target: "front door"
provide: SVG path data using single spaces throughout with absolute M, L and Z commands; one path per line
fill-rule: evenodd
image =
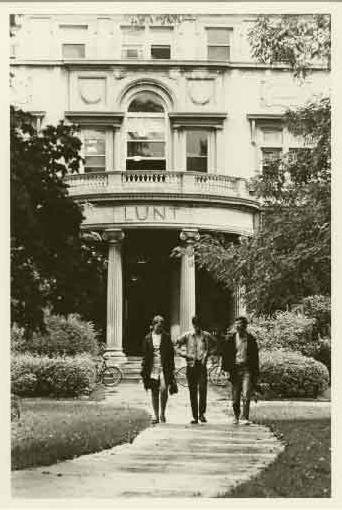
M 125 260 L 125 293 L 124 350 L 127 355 L 136 356 L 141 355 L 142 341 L 149 332 L 152 319 L 156 315 L 162 315 L 165 320 L 166 329 L 169 329 L 170 322 L 172 265 L 178 262 L 170 259 L 171 246 L 169 245 L 168 238 L 164 233 L 159 234 L 155 232 L 147 232 L 143 238 L 137 235 L 131 234 L 131 239 L 128 238 Z

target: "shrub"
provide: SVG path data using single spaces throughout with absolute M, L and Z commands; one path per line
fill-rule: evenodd
M 331 312 L 331 300 L 330 296 L 315 295 L 307 297 L 302 300 L 303 313 L 308 317 L 316 319 L 318 331 L 321 336 L 330 336 Z
M 315 319 L 299 315 L 293 311 L 280 312 L 279 310 L 274 316 L 269 318 L 261 317 L 253 317 L 249 327 L 252 334 L 256 336 L 259 347 L 267 350 L 282 349 L 299 352 L 310 357 L 314 357 L 320 347 L 315 324 Z
M 315 354 L 315 359 L 320 362 L 324 364 L 327 368 L 329 372 L 329 376 L 331 376 L 331 342 L 330 338 L 323 338 L 319 340 L 319 347 L 316 353 Z
M 26 340 L 24 336 L 24 328 L 20 328 L 14 323 L 11 328 L 11 332 L 10 336 L 11 342 L 11 351 L 14 352 L 23 352 L 28 349 L 27 348 L 27 344 Z
M 315 398 L 319 394 L 327 389 L 329 382 L 329 374 L 327 368 L 321 363 L 313 359 L 294 352 L 279 349 L 277 350 L 264 350 L 260 351 L 260 386 L 265 389 L 265 397 L 272 398 L 276 397 L 283 398 L 298 397 Z
M 11 385 L 13 393 L 23 397 L 33 396 L 38 397 L 46 396 L 57 397 L 75 397 L 89 392 L 94 387 L 95 379 L 95 364 L 89 356 L 85 355 L 79 355 L 74 357 L 62 356 L 51 358 L 47 356 L 40 356 L 27 353 L 14 355 L 13 354 L 11 362 Z
M 57 315 L 51 315 L 45 314 L 46 333 L 34 333 L 32 339 L 28 341 L 12 341 L 17 345 L 16 351 L 23 352 L 27 351 L 41 355 L 54 356 L 62 355 L 73 356 L 77 354 L 86 353 L 96 356 L 98 352 L 97 334 L 92 323 L 81 320 L 80 316 L 76 314 L 70 314 L 67 318 Z

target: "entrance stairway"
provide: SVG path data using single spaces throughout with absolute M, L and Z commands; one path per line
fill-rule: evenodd
M 131 382 L 135 381 L 138 382 L 141 378 L 140 374 L 141 368 L 141 356 L 128 356 L 126 361 L 124 363 L 120 364 L 120 368 L 123 373 L 123 382 L 127 381 Z M 184 359 L 180 357 L 176 357 L 175 362 L 176 368 L 179 368 L 185 364 Z

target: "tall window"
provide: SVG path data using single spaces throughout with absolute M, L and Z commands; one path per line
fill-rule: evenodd
M 230 61 L 230 53 L 231 39 L 232 29 L 228 28 L 223 28 L 207 28 L 208 55 L 208 60 L 215 61 Z
M 281 128 L 271 127 L 263 127 L 261 134 L 262 135 L 261 142 L 262 168 L 266 168 L 265 167 L 281 157 L 283 148 L 283 131 Z
M 60 36 L 63 43 L 62 46 L 62 58 L 86 58 L 86 43 L 88 39 L 88 25 L 62 24 L 59 25 Z
M 87 129 L 82 131 L 83 143 L 83 148 L 84 156 L 85 160 L 84 167 L 85 172 L 104 172 L 106 169 L 106 134 L 104 130 Z
M 138 59 L 143 57 L 143 39 L 145 32 L 144 27 L 136 26 L 130 26 L 126 27 L 121 27 L 122 33 L 122 59 Z
M 156 94 L 149 92 L 141 92 L 129 105 L 127 116 L 127 145 L 126 170 L 166 170 L 166 156 L 165 152 L 166 138 L 166 120 L 164 107 L 160 99 Z
M 173 33 L 173 27 L 150 27 L 151 49 L 151 59 L 171 59 L 171 45 Z
M 187 171 L 202 172 L 208 172 L 208 132 L 204 130 L 189 130 L 186 134 L 186 165 Z

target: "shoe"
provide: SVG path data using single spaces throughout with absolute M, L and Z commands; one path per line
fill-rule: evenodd
M 192 419 L 190 423 L 193 424 L 198 424 L 198 420 L 197 419 L 193 419 L 193 421 Z
M 166 423 L 166 419 L 164 415 L 163 417 L 161 414 L 160 418 L 160 422 L 162 423 Z
M 152 419 L 151 422 L 152 425 L 158 424 L 159 423 L 159 419 Z
M 239 423 L 239 419 L 236 417 L 234 417 L 232 422 L 234 426 L 235 425 L 238 425 Z
M 249 425 L 251 424 L 250 420 L 246 419 L 241 419 L 240 422 L 241 425 Z
M 207 421 L 204 415 L 200 415 L 199 418 L 199 420 L 203 423 L 207 423 Z

